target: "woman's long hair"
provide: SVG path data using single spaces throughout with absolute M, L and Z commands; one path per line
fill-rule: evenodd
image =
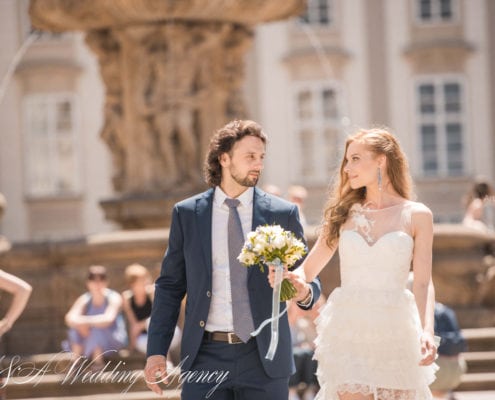
M 348 218 L 350 209 L 353 204 L 362 202 L 366 196 L 366 188 L 362 187 L 357 189 L 352 189 L 350 185 L 348 175 L 344 170 L 346 165 L 346 156 L 349 145 L 353 142 L 359 142 L 365 144 L 369 150 L 377 156 L 382 155 L 386 155 L 386 174 L 394 190 L 402 197 L 410 199 L 412 195 L 412 181 L 407 160 L 396 138 L 385 129 L 377 128 L 367 130 L 362 129 L 357 132 L 348 138 L 346 142 L 344 155 L 337 178 L 330 192 L 330 196 L 324 209 L 323 232 L 329 247 L 333 247 L 340 235 L 340 230 L 342 226 Z
M 203 169 L 205 181 L 210 187 L 214 187 L 220 185 L 222 176 L 222 170 L 220 162 L 220 157 L 223 153 L 227 153 L 231 154 L 232 149 L 235 143 L 246 136 L 251 136 L 258 137 L 266 145 L 267 138 L 260 125 L 254 121 L 248 120 L 234 120 L 217 131 L 210 141 L 208 154 L 207 154 Z

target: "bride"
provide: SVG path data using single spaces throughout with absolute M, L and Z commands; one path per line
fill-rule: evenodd
M 340 258 L 341 286 L 332 292 L 317 321 L 317 333 L 315 356 L 318 362 L 317 376 L 321 387 L 316 400 L 423 400 L 432 398 L 428 386 L 434 380 L 436 349 L 434 342 L 434 287 L 431 279 L 433 227 L 432 213 L 425 205 L 411 200 L 411 179 L 406 158 L 394 136 L 382 129 L 359 130 L 346 141 L 344 158 L 340 168 L 340 173 L 324 211 L 324 223 L 317 241 L 300 268 L 295 272 L 289 272 L 285 275 L 294 281 L 297 275 L 303 275 L 306 282 L 311 282 L 320 272 L 338 249 Z M 413 293 L 405 288 L 411 265 L 414 272 Z M 273 283 L 273 272 L 269 279 Z

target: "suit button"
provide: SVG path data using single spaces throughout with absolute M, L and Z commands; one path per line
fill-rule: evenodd
M 200 327 L 204 328 L 203 327 L 205 326 L 205 322 L 204 321 L 200 321 L 199 323 Z
M 207 297 L 211 297 L 211 291 L 208 290 L 206 293 Z

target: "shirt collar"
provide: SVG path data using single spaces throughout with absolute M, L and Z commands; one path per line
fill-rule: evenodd
M 240 202 L 243 207 L 248 207 L 252 205 L 253 201 L 254 191 L 254 187 L 250 187 L 237 198 Z M 228 197 L 218 185 L 215 189 L 214 198 L 214 203 L 218 206 L 224 205 L 224 200 Z

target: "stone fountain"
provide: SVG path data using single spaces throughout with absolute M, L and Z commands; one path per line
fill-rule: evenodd
M 98 57 L 102 79 L 106 87 L 106 97 L 104 109 L 105 121 L 100 135 L 110 150 L 113 162 L 113 184 L 117 197 L 100 202 L 108 219 L 118 223 L 124 228 L 154 228 L 168 225 L 173 203 L 204 187 L 201 171 L 210 136 L 217 129 L 233 118 L 244 118 L 247 114 L 242 95 L 244 72 L 244 56 L 252 41 L 254 24 L 286 18 L 302 13 L 305 0 L 31 0 L 30 13 L 33 26 L 38 29 L 58 32 L 77 30 L 86 32 L 86 42 Z

